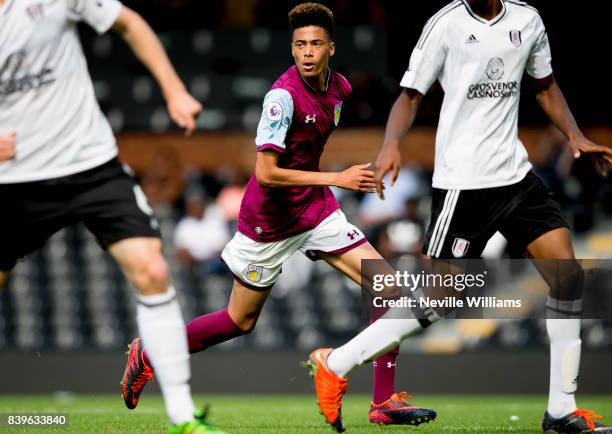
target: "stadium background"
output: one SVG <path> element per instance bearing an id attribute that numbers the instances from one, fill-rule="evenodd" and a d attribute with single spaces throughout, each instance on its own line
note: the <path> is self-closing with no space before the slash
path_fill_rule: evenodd
<path id="1" fill-rule="evenodd" d="M 243 186 L 252 169 L 255 155 L 253 141 L 263 96 L 278 75 L 292 64 L 285 13 L 297 2 L 254 0 L 177 0 L 157 1 L 133 0 L 124 3 L 141 13 L 159 34 L 183 80 L 205 107 L 196 137 L 186 138 L 170 123 L 157 85 L 115 34 L 96 36 L 89 28 L 82 28 L 82 40 L 99 101 L 116 132 L 122 158 L 134 169 L 161 223 L 167 255 L 186 319 L 225 307 L 232 281 L 217 257 L 227 237 L 232 235 Z M 135 297 L 118 270 L 83 227 L 78 226 L 56 233 L 43 249 L 19 263 L 0 299 L 0 361 L 4 372 L 28 372 L 28 376 L 6 376 L 0 384 L 0 393 L 39 393 L 66 390 L 78 392 L 115 392 L 123 361 L 122 351 L 137 331 L 133 314 Z M 359 289 L 325 265 L 295 255 L 274 290 L 254 332 L 192 357 L 196 392 L 305 392 L 308 381 L 296 365 L 313 347 L 342 343 L 368 322 L 359 305 Z M 382 139 L 384 123 L 399 89 L 398 84 L 424 23 L 445 1 L 340 0 L 326 3 L 335 11 L 337 23 L 337 53 L 331 66 L 348 77 L 355 92 L 342 114 L 341 125 L 328 143 L 322 162 L 323 171 L 374 160 Z M 402 346 L 398 385 L 420 392 L 542 393 L 546 389 L 548 360 L 545 329 L 541 321 L 490 321 L 448 320 Z M 609 145 L 612 138 L 610 93 L 601 46 L 610 42 L 594 0 L 568 4 L 542 0 L 530 2 L 541 11 L 551 42 L 555 74 L 580 125 L 592 140 Z M 612 252 L 612 181 L 595 176 L 589 161 L 572 162 L 563 149 L 564 141 L 548 125 L 525 82 L 520 112 L 521 136 L 539 173 L 557 193 L 573 226 L 578 256 L 609 258 Z M 403 145 L 403 173 L 391 199 L 385 204 L 337 190 L 344 210 L 386 257 L 417 251 L 428 212 L 435 129 L 443 92 L 435 87 L 424 100 L 414 129 Z M 608 393 L 612 384 L 612 329 L 607 321 L 588 321 L 584 323 L 581 391 Z M 360 370 L 350 389 L 367 393 L 371 379 L 369 368 Z M 202 216 L 202 222 L 177 229 L 187 215 Z M 185 240 L 189 248 L 182 248 L 174 241 Z"/>

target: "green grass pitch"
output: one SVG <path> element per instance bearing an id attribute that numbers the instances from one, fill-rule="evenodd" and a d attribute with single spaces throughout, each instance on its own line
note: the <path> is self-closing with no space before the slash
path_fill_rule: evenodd
<path id="1" fill-rule="evenodd" d="M 345 399 L 343 409 L 348 434 L 377 433 L 381 434 L 392 433 L 537 433 L 546 402 L 544 396 L 531 396 L 419 395 L 412 402 L 437 409 L 438 420 L 416 427 L 382 427 L 371 425 L 368 421 L 369 396 L 363 395 L 349 395 Z M 167 433 L 167 424 L 162 401 L 159 395 L 145 393 L 138 408 L 133 411 L 125 410 L 120 396 L 98 395 L 79 395 L 58 399 L 48 395 L 16 396 L 0 396 L 0 413 L 21 412 L 63 412 L 69 415 L 69 427 L 63 429 L 43 428 L 11 429 L 5 432 L 75 433 Z M 314 397 L 306 395 L 273 396 L 267 395 L 198 395 L 195 402 L 211 404 L 210 418 L 213 423 L 230 434 L 289 433 L 329 433 L 333 432 L 324 422 L 315 405 Z M 581 396 L 579 402 L 580 407 L 592 409 L 605 416 L 608 421 L 612 421 L 612 395 L 600 396 Z M 511 420 L 511 416 L 518 416 L 518 420 Z"/>

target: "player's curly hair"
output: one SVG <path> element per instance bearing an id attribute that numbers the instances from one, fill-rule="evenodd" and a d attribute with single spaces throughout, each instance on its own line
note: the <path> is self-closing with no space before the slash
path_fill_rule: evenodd
<path id="1" fill-rule="evenodd" d="M 326 30 L 330 38 L 333 37 L 334 31 L 334 21 L 333 12 L 327 7 L 319 3 L 309 2 L 306 3 L 302 3 L 294 7 L 288 14 L 291 32 L 299 28 L 312 25 L 321 27 Z"/>

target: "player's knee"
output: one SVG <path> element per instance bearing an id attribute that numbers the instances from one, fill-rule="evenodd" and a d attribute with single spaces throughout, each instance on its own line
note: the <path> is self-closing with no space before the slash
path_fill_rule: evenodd
<path id="1" fill-rule="evenodd" d="M 549 295 L 553 298 L 560 300 L 574 300 L 582 297 L 585 276 L 584 271 L 579 262 L 574 260 L 558 260 L 556 266 L 556 271 L 552 277 L 547 279 L 550 289 Z"/>
<path id="2" fill-rule="evenodd" d="M 142 260 L 137 264 L 135 266 L 131 275 L 132 282 L 141 293 L 145 295 L 149 295 L 158 293 L 162 293 L 166 291 L 168 287 L 168 267 L 165 260 L 159 255 L 155 255 L 147 260 Z"/>

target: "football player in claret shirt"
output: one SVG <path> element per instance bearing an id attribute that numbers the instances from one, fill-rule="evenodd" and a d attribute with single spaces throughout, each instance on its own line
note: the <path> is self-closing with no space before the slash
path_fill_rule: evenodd
<path id="1" fill-rule="evenodd" d="M 368 243 L 363 233 L 346 219 L 329 187 L 334 186 L 354 191 L 369 193 L 375 192 L 374 175 L 367 164 L 355 165 L 339 173 L 319 171 L 319 160 L 327 140 L 339 122 L 343 104 L 351 93 L 351 86 L 343 76 L 328 67 L 329 58 L 335 53 L 333 14 L 325 5 L 305 2 L 295 7 L 289 14 L 292 36 L 292 53 L 296 63 L 279 77 L 265 97 L 255 142 L 257 154 L 255 173 L 250 178 L 241 207 L 237 232 L 222 252 L 222 258 L 236 278 L 227 309 L 196 318 L 187 325 L 190 352 L 194 353 L 252 330 L 284 262 L 298 250 L 312 259 L 322 259 L 356 282 L 361 283 L 361 259 L 382 259 L 379 253 Z M 395 393 L 393 381 L 396 349 L 389 354 L 383 355 L 378 364 L 389 372 L 376 373 L 375 397 L 370 412 L 371 422 L 416 424 L 436 418 L 435 411 L 413 406 L 405 402 L 403 393 Z M 141 390 L 153 374 L 144 352 L 130 355 L 132 397 L 127 406 L 135 406 Z M 137 337 L 133 345 L 139 346 Z"/>
<path id="2" fill-rule="evenodd" d="M 582 271 L 575 259 L 567 223 L 557 202 L 543 183 L 531 170 L 526 151 L 518 136 L 518 115 L 520 82 L 525 71 L 535 87 L 537 101 L 551 121 L 565 134 L 575 157 L 585 153 L 593 157 L 602 173 L 606 173 L 612 160 L 612 150 L 589 141 L 579 129 L 553 76 L 548 38 L 539 12 L 524 2 L 511 0 L 456 0 L 444 7 L 427 22 L 411 56 L 409 66 L 400 84 L 404 89 L 393 106 L 387 123 L 384 142 L 375 165 L 377 186 L 380 196 L 384 198 L 382 180 L 389 171 L 394 182 L 400 166 L 399 144 L 412 125 L 421 99 L 435 80 L 439 81 L 445 93 L 437 129 L 431 222 L 426 234 L 423 253 L 438 263 L 455 258 L 479 258 L 489 238 L 498 230 L 507 238 L 514 251 L 534 259 L 549 260 L 550 267 L 540 260 L 538 268 L 548 283 L 560 281 L 565 285 L 552 285 L 546 304 L 547 315 L 546 326 L 550 342 L 550 378 L 548 407 L 541 428 L 547 432 L 612 432 L 612 428 L 594 420 L 602 418 L 591 411 L 577 408 L 575 399 L 581 350 L 580 323 L 582 304 L 579 281 Z M 311 362 L 335 374 L 321 378 L 321 389 L 339 387 L 352 369 L 439 319 L 438 312 L 433 312 L 426 322 L 410 319 L 377 321 L 349 342 L 327 354 L 316 350 L 311 356 Z M 341 400 L 327 404 L 331 408 L 340 406 Z"/>

